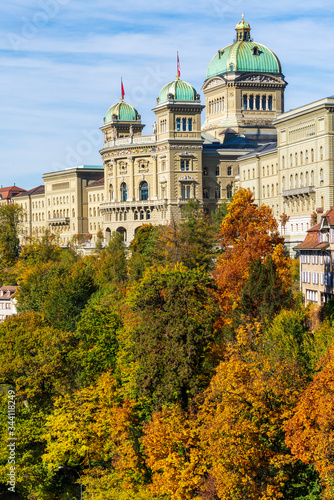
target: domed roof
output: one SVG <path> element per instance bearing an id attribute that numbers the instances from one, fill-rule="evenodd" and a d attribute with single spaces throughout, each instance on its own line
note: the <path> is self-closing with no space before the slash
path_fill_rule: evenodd
<path id="1" fill-rule="evenodd" d="M 164 86 L 159 95 L 159 104 L 168 101 L 168 94 L 173 94 L 173 100 L 184 101 L 193 101 L 197 100 L 196 97 L 197 93 L 194 87 L 188 83 L 179 79 L 177 79 L 172 82 Z"/>
<path id="2" fill-rule="evenodd" d="M 120 121 L 136 121 L 138 118 L 138 111 L 131 105 L 122 101 L 114 105 L 109 108 L 104 119 L 104 124 L 115 120 Z M 112 116 L 116 115 L 116 117 Z"/>
<path id="3" fill-rule="evenodd" d="M 244 72 L 281 74 L 282 72 L 280 61 L 276 55 L 268 48 L 261 44 L 253 42 L 250 37 L 250 25 L 243 20 L 236 26 L 237 36 L 237 41 L 221 50 L 219 50 L 210 63 L 207 73 L 207 78 L 230 72 Z"/>

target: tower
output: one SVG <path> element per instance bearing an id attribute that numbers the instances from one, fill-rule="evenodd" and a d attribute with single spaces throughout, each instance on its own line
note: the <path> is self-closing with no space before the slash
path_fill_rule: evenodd
<path id="1" fill-rule="evenodd" d="M 259 144 L 263 144 L 276 140 L 275 128 L 272 123 L 278 115 L 284 112 L 284 91 L 287 84 L 282 73 L 281 65 L 277 56 L 268 48 L 263 45 L 253 41 L 250 34 L 251 28 L 242 16 L 242 21 L 236 25 L 236 38 L 233 44 L 219 50 L 209 64 L 207 76 L 202 89 L 205 96 L 206 108 L 206 115 L 202 130 L 207 132 L 224 142 L 225 135 L 232 133 L 243 135 Z"/>

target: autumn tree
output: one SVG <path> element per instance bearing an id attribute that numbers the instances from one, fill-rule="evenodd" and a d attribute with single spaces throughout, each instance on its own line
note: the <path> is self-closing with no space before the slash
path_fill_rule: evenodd
<path id="1" fill-rule="evenodd" d="M 135 237 L 131 242 L 129 247 L 130 257 L 128 261 L 129 279 L 133 281 L 141 279 L 147 268 L 159 263 L 159 259 L 157 253 L 157 240 L 162 229 L 160 227 L 149 224 L 143 224 L 136 232 Z"/>
<path id="2" fill-rule="evenodd" d="M 125 392 L 132 399 L 140 400 L 149 409 L 159 409 L 167 402 L 179 401 L 186 407 L 190 399 L 196 395 L 207 382 L 208 373 L 207 358 L 213 339 L 213 324 L 215 316 L 215 310 L 210 290 L 213 281 L 199 270 L 189 270 L 183 266 L 179 265 L 174 268 L 160 268 L 148 270 L 142 280 L 129 289 L 125 304 L 122 310 L 124 326 L 119 335 L 120 347 L 118 366 Z"/>
<path id="3" fill-rule="evenodd" d="M 294 455 L 306 464 L 314 465 L 320 476 L 322 485 L 324 490 L 321 498 L 324 500 L 331 500 L 334 495 L 334 431 L 333 427 L 334 415 L 334 408 L 333 404 L 334 392 L 334 348 L 332 347 L 319 367 L 321 371 L 315 375 L 313 380 L 300 397 L 295 409 L 292 418 L 285 424 L 286 438 L 286 442 Z"/>
<path id="4" fill-rule="evenodd" d="M 300 373 L 298 365 L 282 360 L 273 361 L 258 353 L 247 350 L 244 357 L 242 348 L 230 347 L 226 360 L 220 364 L 205 395 L 205 400 L 201 408 L 200 417 L 202 419 L 201 440 L 211 472 L 215 480 L 218 497 L 224 500 L 240 499 L 271 500 L 287 498 L 294 499 L 306 498 L 313 485 L 314 474 L 308 472 L 301 462 L 295 460 L 289 452 L 284 440 L 283 426 L 292 414 L 294 406 L 297 402 L 299 389 L 303 387 L 305 383 Z M 245 339 L 245 332 L 239 332 L 240 338 Z"/>
<path id="5" fill-rule="evenodd" d="M 220 324 L 232 324 L 231 316 L 232 312 L 240 303 L 241 291 L 248 278 L 251 264 L 259 259 L 265 259 L 268 255 L 272 255 L 275 263 L 278 274 L 286 274 L 287 261 L 283 253 L 283 239 L 279 236 L 277 223 L 269 207 L 262 205 L 258 207 L 254 202 L 253 193 L 249 190 L 239 189 L 228 208 L 228 212 L 221 225 L 219 238 L 222 249 L 222 255 L 218 258 L 215 274 L 218 287 L 218 295 L 221 311 L 221 317 Z M 277 261 L 273 257 L 276 247 Z"/>
<path id="6" fill-rule="evenodd" d="M 166 495 L 172 500 L 191 500 L 198 497 L 198 493 L 204 482 L 207 469 L 203 451 L 200 446 L 200 438 L 196 418 L 188 414 L 177 405 L 164 408 L 159 412 L 153 414 L 152 420 L 144 426 L 144 434 L 142 439 L 145 449 L 146 462 L 152 472 L 152 484 L 147 487 L 155 496 Z"/>
<path id="7" fill-rule="evenodd" d="M 96 259 L 94 273 L 96 282 L 98 286 L 102 286 L 108 283 L 123 283 L 127 278 L 127 268 L 126 249 L 121 235 L 117 232 L 113 232 L 108 244 L 104 249 L 100 251 L 98 259 Z"/>
<path id="8" fill-rule="evenodd" d="M 142 491 L 145 480 L 146 470 L 138 447 L 138 422 L 134 409 L 134 404 L 128 400 L 123 400 L 117 388 L 116 380 L 110 372 L 104 372 L 93 384 L 70 395 L 60 396 L 55 402 L 55 410 L 46 423 L 45 436 L 47 443 L 47 448 L 43 458 L 44 465 L 49 469 L 51 475 L 57 474 L 61 465 L 81 470 L 82 482 L 85 486 L 85 496 L 89 498 L 114 500 L 122 497 L 122 491 L 132 492 L 134 498 L 137 490 Z"/>

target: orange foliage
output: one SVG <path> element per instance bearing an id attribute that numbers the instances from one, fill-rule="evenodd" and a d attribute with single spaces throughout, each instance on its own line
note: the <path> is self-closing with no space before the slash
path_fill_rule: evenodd
<path id="1" fill-rule="evenodd" d="M 282 362 L 273 363 L 256 353 L 247 353 L 247 363 L 236 348 L 229 348 L 229 359 L 220 364 L 208 390 L 201 411 L 202 426 L 201 431 L 201 444 L 205 452 L 208 463 L 211 464 L 211 472 L 216 482 L 216 487 L 219 498 L 223 500 L 242 498 L 249 500 L 274 500 L 283 498 L 282 488 L 290 480 L 286 470 L 294 460 L 288 453 L 281 439 L 284 422 L 290 417 L 297 398 L 296 388 L 301 382 L 298 371 Z M 247 342 L 247 333 L 239 331 L 242 343 Z"/>
<path id="2" fill-rule="evenodd" d="M 301 396 L 295 410 L 294 416 L 289 420 L 285 426 L 286 434 L 286 443 L 291 449 L 293 454 L 302 461 L 307 464 L 313 463 L 321 478 L 325 489 L 323 496 L 323 500 L 330 500 L 334 498 L 334 386 L 334 348 L 332 348 L 325 359 L 325 365 L 321 372 L 317 374 L 312 382 Z"/>
<path id="3" fill-rule="evenodd" d="M 196 493 L 203 482 L 206 469 L 203 453 L 199 447 L 199 438 L 195 420 L 189 419 L 185 413 L 179 408 L 174 406 L 170 408 L 165 408 L 160 412 L 153 414 L 152 419 L 144 428 L 145 435 L 143 441 L 147 458 L 146 462 L 152 471 L 152 484 L 149 488 L 154 495 L 170 495 L 171 500 L 190 500 L 199 499 Z"/>
<path id="4" fill-rule="evenodd" d="M 219 239 L 224 252 L 217 263 L 215 274 L 216 280 L 219 288 L 218 295 L 223 318 L 219 324 L 231 322 L 226 316 L 230 315 L 233 310 L 237 306 L 241 290 L 248 277 L 249 268 L 252 262 L 260 258 L 264 258 L 272 253 L 275 247 L 283 243 L 283 239 L 278 234 L 278 225 L 270 208 L 264 205 L 258 207 L 254 202 L 253 193 L 249 190 L 239 189 L 228 208 L 228 213 L 221 225 Z M 275 257 L 277 262 L 282 256 L 282 249 L 276 251 Z M 283 276 L 285 273 L 284 266 L 281 266 Z"/>

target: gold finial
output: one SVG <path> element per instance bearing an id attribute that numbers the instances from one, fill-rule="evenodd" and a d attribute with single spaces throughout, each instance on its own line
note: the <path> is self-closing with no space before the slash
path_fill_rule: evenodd
<path id="1" fill-rule="evenodd" d="M 242 22 L 244 22 L 244 13 L 242 13 Z"/>

